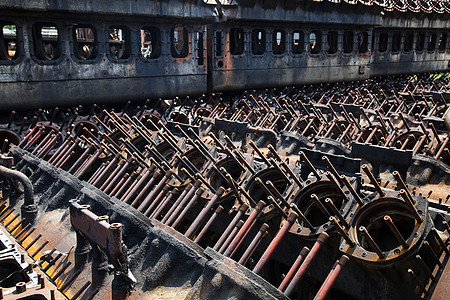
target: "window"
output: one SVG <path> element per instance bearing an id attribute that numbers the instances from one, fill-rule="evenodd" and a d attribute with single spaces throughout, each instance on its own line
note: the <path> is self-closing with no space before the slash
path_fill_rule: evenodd
<path id="1" fill-rule="evenodd" d="M 242 55 L 244 52 L 244 35 L 244 30 L 240 28 L 232 28 L 230 31 L 229 35 L 230 41 L 230 53 L 233 55 Z"/>
<path id="2" fill-rule="evenodd" d="M 11 61 L 17 59 L 19 55 L 19 45 L 16 25 L 12 24 L 3 24 L 2 28 L 0 32 L 0 61 Z"/>
<path id="3" fill-rule="evenodd" d="M 440 35 L 438 47 L 439 51 L 444 51 L 446 49 L 447 39 L 447 33 L 441 33 Z"/>
<path id="4" fill-rule="evenodd" d="M 96 31 L 92 26 L 89 25 L 85 26 L 77 26 L 73 27 L 74 54 L 75 57 L 81 60 L 91 60 L 96 58 L 98 54 L 97 36 Z"/>
<path id="5" fill-rule="evenodd" d="M 272 36 L 272 52 L 275 54 L 283 54 L 285 51 L 285 42 L 286 44 L 285 37 L 285 31 L 283 30 L 274 30 Z"/>
<path id="6" fill-rule="evenodd" d="M 388 36 L 387 33 L 380 33 L 379 38 L 378 52 L 381 53 L 383 53 L 387 51 L 388 40 Z"/>
<path id="7" fill-rule="evenodd" d="M 42 60 L 54 60 L 58 59 L 61 55 L 61 49 L 59 41 L 59 34 L 58 29 L 55 24 L 49 23 L 35 23 L 32 28 L 33 40 L 33 44 L 34 54 L 37 59 Z"/>
<path id="8" fill-rule="evenodd" d="M 428 51 L 430 51 L 430 52 L 435 50 L 436 44 L 436 40 L 437 38 L 435 33 L 431 33 L 429 36 L 428 43 Z"/>
<path id="9" fill-rule="evenodd" d="M 401 47 L 401 34 L 399 33 L 394 33 L 392 37 L 392 52 L 399 52 L 399 51 Z"/>
<path id="10" fill-rule="evenodd" d="M 411 33 L 407 33 L 405 36 L 404 50 L 405 52 L 409 52 L 412 51 L 413 47 L 413 45 L 414 35 Z"/>
<path id="11" fill-rule="evenodd" d="M 304 52 L 304 33 L 301 31 L 294 31 L 292 34 L 292 53 L 295 54 L 300 54 Z"/>
<path id="12" fill-rule="evenodd" d="M 424 50 L 425 36 L 425 34 L 424 33 L 420 33 L 417 35 L 416 46 L 416 51 L 418 51 L 419 52 Z"/>
<path id="13" fill-rule="evenodd" d="M 197 61 L 198 65 L 204 65 L 204 33 L 202 32 L 196 32 L 197 50 Z"/>
<path id="14" fill-rule="evenodd" d="M 140 32 L 141 36 L 141 48 L 140 52 L 143 57 L 147 59 L 154 59 L 160 57 L 161 53 L 161 33 L 159 28 L 155 27 L 150 27 L 146 26 L 141 28 Z"/>
<path id="15" fill-rule="evenodd" d="M 330 54 L 334 54 L 337 52 L 338 42 L 338 35 L 337 31 L 329 31 L 327 35 L 327 53 Z"/>
<path id="16" fill-rule="evenodd" d="M 320 53 L 321 49 L 321 33 L 318 31 L 312 31 L 309 36 L 310 49 L 310 53 L 312 54 L 316 54 Z"/>
<path id="17" fill-rule="evenodd" d="M 348 54 L 353 52 L 354 34 L 352 31 L 345 31 L 343 37 L 343 53 L 344 53 Z"/>
<path id="18" fill-rule="evenodd" d="M 369 49 L 368 44 L 368 32 L 359 32 L 357 36 L 357 49 L 358 53 L 364 53 L 368 52 Z"/>
<path id="19" fill-rule="evenodd" d="M 260 29 L 254 29 L 252 32 L 252 53 L 256 55 L 260 55 L 264 54 L 266 46 L 265 44 L 266 42 L 266 35 L 264 30 Z"/>
<path id="20" fill-rule="evenodd" d="M 171 53 L 174 58 L 184 58 L 188 55 L 189 51 L 189 35 L 187 29 L 183 27 L 176 27 L 172 28 L 170 33 L 171 41 Z"/>
<path id="21" fill-rule="evenodd" d="M 216 31 L 215 48 L 216 49 L 215 52 L 216 57 L 221 57 L 222 55 L 222 32 L 220 31 Z"/>
<path id="22" fill-rule="evenodd" d="M 110 26 L 108 30 L 109 46 L 109 52 L 110 56 L 114 59 L 128 59 L 131 54 L 131 50 L 130 33 L 128 27 L 122 26 Z"/>

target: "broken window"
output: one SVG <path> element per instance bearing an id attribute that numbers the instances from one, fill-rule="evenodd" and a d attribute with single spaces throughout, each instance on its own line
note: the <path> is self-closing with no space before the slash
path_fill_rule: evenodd
<path id="1" fill-rule="evenodd" d="M 98 56 L 97 34 L 95 28 L 89 25 L 85 26 L 73 26 L 74 56 L 81 60 L 89 60 L 94 59 Z"/>
<path id="2" fill-rule="evenodd" d="M 171 29 L 171 53 L 174 58 L 184 58 L 188 55 L 189 51 L 189 35 L 187 29 L 183 27 L 175 27 Z"/>
<path id="3" fill-rule="evenodd" d="M 242 55 L 244 52 L 244 30 L 240 28 L 231 28 L 230 31 L 229 35 L 230 43 L 230 53 L 233 55 Z"/>
<path id="4" fill-rule="evenodd" d="M 61 49 L 59 39 L 59 34 L 58 29 L 56 25 L 52 23 L 35 23 L 32 28 L 33 40 L 33 44 L 34 54 L 37 59 L 42 60 L 54 60 L 58 59 L 61 55 Z"/>
<path id="5" fill-rule="evenodd" d="M 313 54 L 319 54 L 321 50 L 321 33 L 318 31 L 312 31 L 309 36 L 310 49 L 310 53 Z"/>
<path id="6" fill-rule="evenodd" d="M 381 53 L 383 53 L 387 51 L 388 39 L 388 34 L 386 33 L 380 33 L 379 38 L 378 52 Z"/>
<path id="7" fill-rule="evenodd" d="M 438 48 L 440 51 L 444 51 L 446 49 L 447 39 L 447 33 L 441 33 L 440 36 L 438 47 Z"/>
<path id="8" fill-rule="evenodd" d="M 329 31 L 327 35 L 327 53 L 330 54 L 334 54 L 337 52 L 338 42 L 338 35 L 337 31 Z"/>
<path id="9" fill-rule="evenodd" d="M 283 30 L 274 30 L 272 36 L 272 52 L 275 54 L 283 54 L 285 51 L 285 31 Z"/>
<path id="10" fill-rule="evenodd" d="M 202 32 L 196 32 L 197 50 L 197 59 L 198 65 L 204 65 L 204 33 Z"/>
<path id="11" fill-rule="evenodd" d="M 412 51 L 413 47 L 413 45 L 414 35 L 411 33 L 409 33 L 405 35 L 404 51 L 407 52 L 408 52 Z"/>
<path id="12" fill-rule="evenodd" d="M 392 52 L 399 52 L 399 51 L 401 47 L 401 34 L 399 33 L 394 33 L 392 37 Z"/>
<path id="13" fill-rule="evenodd" d="M 294 31 L 292 34 L 292 53 L 295 54 L 299 54 L 303 53 L 304 49 L 304 33 L 301 31 Z"/>
<path id="14" fill-rule="evenodd" d="M 130 32 L 127 26 L 110 26 L 108 30 L 109 46 L 109 53 L 113 59 L 128 59 L 131 55 L 131 49 Z"/>
<path id="15" fill-rule="evenodd" d="M 343 37 L 343 53 L 344 53 L 348 54 L 353 52 L 354 34 L 352 31 L 345 31 Z"/>
<path id="16" fill-rule="evenodd" d="M 222 55 L 222 32 L 220 31 L 216 31 L 215 44 L 215 49 L 216 49 L 215 53 L 216 57 L 221 57 Z"/>
<path id="17" fill-rule="evenodd" d="M 147 59 L 154 59 L 160 57 L 161 53 L 161 33 L 159 28 L 146 26 L 141 28 L 140 32 L 141 36 L 141 45 L 140 52 L 143 57 Z"/>
<path id="18" fill-rule="evenodd" d="M 364 53 L 368 52 L 369 48 L 368 39 L 368 32 L 359 32 L 357 36 L 357 49 L 358 53 Z"/>
<path id="19" fill-rule="evenodd" d="M 428 51 L 430 51 L 430 52 L 435 50 L 436 44 L 436 40 L 437 38 L 435 33 L 431 33 L 429 36 L 428 43 Z"/>
<path id="20" fill-rule="evenodd" d="M 3 24 L 2 29 L 0 32 L 0 61 L 11 61 L 17 59 L 19 55 L 19 45 L 16 25 L 12 24 Z"/>
<path id="21" fill-rule="evenodd" d="M 256 55 L 260 55 L 264 54 L 266 46 L 266 35 L 264 30 L 260 29 L 254 29 L 252 32 L 252 53 Z"/>

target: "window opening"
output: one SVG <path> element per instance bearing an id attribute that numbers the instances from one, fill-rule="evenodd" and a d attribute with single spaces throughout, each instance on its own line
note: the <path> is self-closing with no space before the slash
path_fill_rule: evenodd
<path id="1" fill-rule="evenodd" d="M 292 53 L 295 54 L 299 54 L 303 53 L 304 49 L 304 33 L 301 31 L 294 31 L 292 35 Z"/>
<path id="2" fill-rule="evenodd" d="M 428 43 L 428 51 L 433 51 L 435 50 L 436 42 L 436 35 L 435 33 L 431 33 L 429 36 Z"/>
<path id="3" fill-rule="evenodd" d="M 354 34 L 352 31 L 346 31 L 344 32 L 343 41 L 343 53 L 344 53 L 348 54 L 353 52 Z"/>
<path id="4" fill-rule="evenodd" d="M 388 39 L 388 34 L 386 33 L 380 33 L 379 38 L 378 52 L 383 53 L 387 51 Z"/>
<path id="5" fill-rule="evenodd" d="M 78 26 L 73 28 L 74 52 L 75 57 L 81 60 L 88 60 L 95 59 L 98 54 L 97 35 L 95 29 L 91 26 Z"/>
<path id="6" fill-rule="evenodd" d="M 399 33 L 394 33 L 392 37 L 392 52 L 399 52 L 401 47 L 401 34 Z"/>
<path id="7" fill-rule="evenodd" d="M 17 29 L 16 25 L 12 24 L 4 24 L 0 33 L 0 61 L 9 61 L 17 59 L 19 55 L 19 46 L 17 33 Z"/>
<path id="8" fill-rule="evenodd" d="M 447 33 L 441 33 L 440 36 L 438 49 L 441 51 L 444 51 L 446 49 L 447 41 Z"/>
<path id="9" fill-rule="evenodd" d="M 34 54 L 37 59 L 42 60 L 55 60 L 59 58 L 61 54 L 59 39 L 59 34 L 58 29 L 56 25 L 51 23 L 46 24 L 38 23 L 33 25 L 32 29 Z"/>
<path id="10" fill-rule="evenodd" d="M 124 26 L 112 26 L 108 28 L 109 48 L 109 52 L 112 58 L 117 59 L 128 59 L 131 54 L 131 46 L 129 29 Z"/>
<path id="11" fill-rule="evenodd" d="M 283 30 L 274 30 L 272 36 L 272 52 L 275 54 L 283 54 L 285 51 L 285 31 Z"/>
<path id="12" fill-rule="evenodd" d="M 160 57 L 161 53 L 161 33 L 159 28 L 146 26 L 141 28 L 140 32 L 141 36 L 141 48 L 140 52 L 143 57 L 147 59 L 154 59 Z"/>
<path id="13" fill-rule="evenodd" d="M 197 42 L 197 53 L 198 65 L 204 65 L 204 41 L 203 32 L 196 32 Z"/>
<path id="14" fill-rule="evenodd" d="M 425 34 L 423 33 L 421 33 L 417 35 L 416 46 L 416 51 L 418 51 L 419 52 L 424 50 L 425 36 Z"/>
<path id="15" fill-rule="evenodd" d="M 337 52 L 338 42 L 338 35 L 337 31 L 329 31 L 327 35 L 327 53 L 330 54 L 334 54 Z"/>
<path id="16" fill-rule="evenodd" d="M 309 37 L 310 49 L 310 53 L 312 54 L 316 54 L 320 53 L 321 49 L 321 33 L 318 31 L 314 31 L 310 33 Z"/>
<path id="17" fill-rule="evenodd" d="M 359 32 L 357 36 L 357 45 L 358 53 L 364 53 L 368 52 L 369 49 L 368 44 L 368 32 Z"/>
<path id="18" fill-rule="evenodd" d="M 405 35 L 404 51 L 407 52 L 408 52 L 412 51 L 413 47 L 413 45 L 414 35 L 411 33 L 409 33 Z"/>
<path id="19" fill-rule="evenodd" d="M 216 45 L 215 43 L 216 49 L 216 57 L 221 57 L 222 55 L 222 32 L 220 31 L 216 31 Z"/>
<path id="20" fill-rule="evenodd" d="M 189 35 L 187 29 L 183 27 L 175 27 L 171 29 L 171 53 L 174 58 L 184 58 L 188 55 L 189 51 Z"/>
<path id="21" fill-rule="evenodd" d="M 229 35 L 230 41 L 230 53 L 233 55 L 242 55 L 244 52 L 244 41 L 245 43 L 244 36 L 244 30 L 240 28 L 232 28 L 230 31 Z"/>
<path id="22" fill-rule="evenodd" d="M 260 55 L 264 54 L 265 50 L 266 35 L 264 30 L 260 29 L 254 29 L 252 32 L 252 53 L 256 55 Z"/>

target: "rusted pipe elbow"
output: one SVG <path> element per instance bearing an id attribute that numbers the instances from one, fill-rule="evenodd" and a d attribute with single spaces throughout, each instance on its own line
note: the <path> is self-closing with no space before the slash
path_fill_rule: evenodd
<path id="1" fill-rule="evenodd" d="M 24 203 L 21 208 L 22 218 L 24 218 L 27 223 L 32 223 L 37 214 L 37 205 L 35 204 L 34 197 L 33 188 L 32 184 L 30 180 L 26 175 L 21 172 L 7 168 L 3 166 L 0 166 L 0 176 L 3 176 L 7 178 L 19 181 L 23 185 L 24 191 Z"/>

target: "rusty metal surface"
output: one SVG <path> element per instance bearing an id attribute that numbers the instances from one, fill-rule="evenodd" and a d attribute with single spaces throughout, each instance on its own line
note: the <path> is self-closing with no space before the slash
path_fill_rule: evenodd
<path id="1" fill-rule="evenodd" d="M 379 76 L 449 71 L 448 30 L 450 23 L 446 1 L 436 1 L 349 1 L 335 4 L 339 1 L 247 1 L 219 7 L 206 4 L 202 1 L 141 1 L 114 1 L 114 5 L 104 1 L 84 3 L 73 1 L 42 3 L 34 1 L 0 1 L 0 25 L 5 28 L 5 36 L 0 37 L 4 46 L 0 60 L 0 96 L 3 100 L 1 110 L 18 109 L 21 105 L 32 108 L 52 107 L 56 102 L 65 106 L 95 103 L 115 103 L 131 100 L 154 99 L 256 88 L 281 87 L 292 85 L 362 80 Z M 77 44 L 81 43 L 74 34 L 78 26 L 86 26 L 94 32 L 95 39 L 83 41 L 94 45 L 96 55 L 80 58 Z M 174 55 L 172 31 L 177 26 L 187 30 L 186 55 Z M 141 28 L 157 28 L 160 41 L 153 40 L 155 51 L 145 54 L 145 41 Z M 253 52 L 255 32 L 264 32 L 263 51 Z M 235 29 L 242 30 L 241 51 L 235 51 L 234 47 L 237 37 L 232 34 Z M 123 31 L 124 40 L 113 40 L 113 28 Z M 52 33 L 45 37 L 36 27 L 53 27 Z M 407 12 L 407 8 L 396 11 L 397 7 L 408 7 L 416 3 L 419 10 Z M 405 49 L 406 39 L 412 35 L 411 49 Z M 329 34 L 336 35 L 334 47 L 328 40 Z M 314 53 L 312 44 L 320 45 L 319 53 Z M 423 41 L 423 49 L 416 47 L 421 36 Z M 399 40 L 398 50 L 393 49 L 394 40 Z M 380 49 L 384 35 L 386 39 L 384 50 Z M 15 26 L 14 34 L 6 31 L 11 26 Z M 345 37 L 348 32 L 353 33 L 350 41 Z M 283 51 L 273 50 L 282 45 Z M 122 48 L 115 48 L 114 43 L 120 44 Z M 345 51 L 344 44 L 351 48 Z"/>
<path id="2" fill-rule="evenodd" d="M 445 293 L 449 254 L 450 218 L 448 130 L 445 126 L 445 112 L 448 106 L 449 77 L 415 76 L 396 79 L 385 78 L 349 83 L 246 91 L 237 95 L 216 94 L 146 103 L 141 107 L 131 103 L 117 108 L 92 106 L 31 112 L 25 120 L 16 112 L 4 118 L 11 121 L 8 130 L 21 135 L 18 144 L 5 147 L 3 161 L 29 177 L 39 210 L 29 225 L 18 211 L 23 202 L 23 189 L 14 181 L 2 178 L 4 204 L 0 207 L 0 221 L 33 258 L 38 260 L 55 249 L 48 262 L 42 263 L 41 268 L 68 298 L 129 299 L 154 298 L 194 299 L 292 299 L 375 299 L 404 299 L 442 297 Z M 120 223 L 121 235 L 109 234 L 115 223 Z"/>

